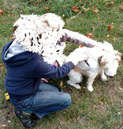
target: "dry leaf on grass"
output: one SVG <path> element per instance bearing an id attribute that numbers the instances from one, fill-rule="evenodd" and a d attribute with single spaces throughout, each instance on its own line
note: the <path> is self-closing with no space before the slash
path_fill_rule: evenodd
<path id="1" fill-rule="evenodd" d="M 109 6 L 110 6 L 114 4 L 113 0 L 112 2 L 110 2 L 106 5 Z"/>
<path id="2" fill-rule="evenodd" d="M 1 124 L 3 125 L 0 125 L 1 128 L 7 127 L 7 125 L 5 124 Z"/>
<path id="3" fill-rule="evenodd" d="M 84 47 L 84 45 L 80 44 L 79 47 L 80 48 Z"/>
<path id="4" fill-rule="evenodd" d="M 83 6 L 80 7 L 87 12 L 89 9 L 88 9 Z"/>
<path id="5" fill-rule="evenodd" d="M 80 11 L 78 7 L 77 6 L 73 6 L 72 9 L 74 12 L 78 13 Z"/>
<path id="6" fill-rule="evenodd" d="M 100 103 L 99 101 L 100 105 L 104 105 L 104 103 L 100 101 Z"/>
<path id="7" fill-rule="evenodd" d="M 3 11 L 4 10 L 0 9 L 0 15 L 3 15 Z"/>
<path id="8" fill-rule="evenodd" d="M 107 38 L 110 38 L 110 35 L 107 35 Z"/>
<path id="9" fill-rule="evenodd" d="M 93 34 L 92 33 L 88 33 L 85 35 L 89 38 L 93 38 Z"/>
<path id="10" fill-rule="evenodd" d="M 3 67 L 3 64 L 0 64 L 0 68 Z"/>
<path id="11" fill-rule="evenodd" d="M 68 19 L 64 20 L 67 22 L 70 20 Z"/>
<path id="12" fill-rule="evenodd" d="M 46 7 L 43 8 L 48 11 L 50 10 L 50 8 Z"/>
<path id="13" fill-rule="evenodd" d="M 97 105 L 93 105 L 94 110 L 95 109 L 99 109 L 100 107 Z"/>
<path id="14" fill-rule="evenodd" d="M 60 87 L 64 86 L 63 85 L 63 81 L 60 82 Z"/>
<path id="15" fill-rule="evenodd" d="M 120 8 L 123 12 L 123 4 L 122 5 L 121 3 Z"/>
<path id="16" fill-rule="evenodd" d="M 113 25 L 109 25 L 108 28 L 109 32 L 110 31 L 115 27 Z"/>
<path id="17" fill-rule="evenodd" d="M 119 87 L 120 90 L 123 91 L 123 88 Z"/>
<path id="18" fill-rule="evenodd" d="M 92 9 L 92 10 L 94 13 L 98 13 L 99 11 L 95 5 Z"/>

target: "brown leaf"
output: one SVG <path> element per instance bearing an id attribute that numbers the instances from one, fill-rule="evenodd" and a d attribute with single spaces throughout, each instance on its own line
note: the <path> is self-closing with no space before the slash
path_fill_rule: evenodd
<path id="1" fill-rule="evenodd" d="M 100 102 L 102 101 L 98 102 L 101 104 L 99 105 L 104 105 L 104 102 Z"/>
<path id="2" fill-rule="evenodd" d="M 99 109 L 100 107 L 97 105 L 93 105 L 94 110 L 95 109 Z"/>
<path id="3" fill-rule="evenodd" d="M 0 67 L 3 67 L 3 64 L 0 64 Z"/>
<path id="4" fill-rule="evenodd" d="M 3 15 L 3 11 L 4 10 L 0 9 L 0 15 Z"/>
<path id="5" fill-rule="evenodd" d="M 1 128 L 7 127 L 7 125 L 5 124 L 1 124 L 3 125 L 0 125 Z"/>
<path id="6" fill-rule="evenodd" d="M 120 8 L 123 12 L 123 4 L 121 4 Z"/>
<path id="7" fill-rule="evenodd" d="M 64 86 L 63 85 L 63 81 L 60 82 L 60 87 Z"/>
<path id="8" fill-rule="evenodd" d="M 93 38 L 93 34 L 92 33 L 88 33 L 85 35 L 89 38 Z"/>
<path id="9" fill-rule="evenodd" d="M 48 11 L 51 9 L 47 7 L 43 8 Z"/>
<path id="10" fill-rule="evenodd" d="M 114 4 L 113 0 L 112 2 L 110 2 L 106 5 L 109 6 L 110 6 Z"/>
<path id="11" fill-rule="evenodd" d="M 113 25 L 109 25 L 108 28 L 109 32 L 110 31 L 115 27 Z"/>
<path id="12" fill-rule="evenodd" d="M 66 19 L 66 22 L 70 21 L 68 20 L 70 19 Z"/>
<path id="13" fill-rule="evenodd" d="M 92 9 L 92 10 L 94 13 L 98 13 L 99 11 L 95 5 Z"/>
<path id="14" fill-rule="evenodd" d="M 10 40 L 14 40 L 16 38 L 14 37 L 10 37 Z"/>
<path id="15" fill-rule="evenodd" d="M 80 44 L 79 47 L 80 48 L 84 47 L 84 45 Z"/>
<path id="16" fill-rule="evenodd" d="M 123 91 L 123 88 L 119 87 L 120 90 Z"/>
<path id="17" fill-rule="evenodd" d="M 78 13 L 80 11 L 78 7 L 77 6 L 73 6 L 72 9 L 74 12 Z"/>
<path id="18" fill-rule="evenodd" d="M 83 6 L 80 7 L 87 12 L 89 9 L 88 9 Z"/>

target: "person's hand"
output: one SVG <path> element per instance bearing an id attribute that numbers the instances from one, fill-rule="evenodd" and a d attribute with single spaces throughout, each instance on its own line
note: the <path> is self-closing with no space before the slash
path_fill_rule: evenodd
<path id="1" fill-rule="evenodd" d="M 46 83 L 48 83 L 48 79 L 42 78 L 41 79 L 42 81 Z"/>
<path id="2" fill-rule="evenodd" d="M 52 64 L 57 67 L 59 66 L 59 65 L 57 61 L 56 61 Z"/>

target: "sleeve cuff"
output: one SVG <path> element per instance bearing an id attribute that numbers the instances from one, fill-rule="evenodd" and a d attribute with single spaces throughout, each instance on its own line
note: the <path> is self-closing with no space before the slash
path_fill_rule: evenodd
<path id="1" fill-rule="evenodd" d="M 69 65 L 72 70 L 74 68 L 74 64 L 72 62 L 68 62 Z"/>

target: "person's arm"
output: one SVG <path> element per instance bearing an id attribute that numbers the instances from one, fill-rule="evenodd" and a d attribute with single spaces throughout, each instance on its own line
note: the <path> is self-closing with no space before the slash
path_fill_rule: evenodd
<path id="1" fill-rule="evenodd" d="M 47 78 L 61 78 L 65 76 L 69 73 L 72 68 L 73 70 L 74 64 L 71 62 L 69 62 L 65 64 L 60 67 L 57 67 L 49 64 L 43 61 L 43 58 L 39 58 L 41 59 L 37 59 L 39 60 L 37 61 L 34 69 L 33 74 L 34 77 Z"/>

